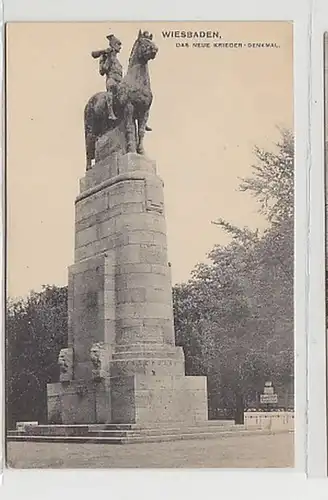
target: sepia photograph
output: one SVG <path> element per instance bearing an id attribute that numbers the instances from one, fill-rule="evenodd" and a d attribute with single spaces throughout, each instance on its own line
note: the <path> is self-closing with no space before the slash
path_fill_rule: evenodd
<path id="1" fill-rule="evenodd" d="M 6 196 L 7 204 L 6 277 L 6 465 L 14 469 L 141 468 L 294 468 L 294 222 L 293 23 L 285 21 L 183 22 L 116 22 L 15 22 L 6 24 Z"/>

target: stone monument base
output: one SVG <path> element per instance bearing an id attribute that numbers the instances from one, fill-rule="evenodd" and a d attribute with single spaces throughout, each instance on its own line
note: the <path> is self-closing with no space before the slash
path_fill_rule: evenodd
<path id="1" fill-rule="evenodd" d="M 166 424 L 174 422 L 183 422 L 187 425 L 195 424 L 207 421 L 207 402 L 206 377 L 194 376 L 157 376 L 134 374 L 136 375 L 112 377 L 106 380 L 85 382 L 74 381 L 57 383 L 48 385 L 48 422 L 52 424 L 105 424 L 109 423 L 118 424 L 132 424 L 143 425 Z"/>
<path id="2" fill-rule="evenodd" d="M 262 433 L 267 435 L 271 432 L 262 430 L 258 427 L 254 426 L 251 430 L 247 430 L 244 425 L 237 425 L 230 421 L 216 421 L 199 422 L 194 424 L 189 424 L 185 422 L 177 422 L 169 424 L 154 424 L 150 425 L 124 424 L 60 425 L 26 425 L 24 430 L 9 431 L 7 435 L 7 440 L 13 442 L 47 442 L 109 444 L 128 444 L 154 442 L 166 442 L 179 440 L 214 439 L 236 435 L 240 436 L 245 435 Z"/>

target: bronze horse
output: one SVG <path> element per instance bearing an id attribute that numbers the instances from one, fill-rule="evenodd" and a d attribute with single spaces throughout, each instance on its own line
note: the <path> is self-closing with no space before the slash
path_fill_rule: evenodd
<path id="1" fill-rule="evenodd" d="M 132 48 L 126 75 L 118 86 L 113 98 L 113 107 L 117 120 L 113 121 L 109 119 L 106 98 L 106 92 L 100 92 L 91 97 L 86 106 L 84 111 L 87 171 L 91 168 L 93 159 L 95 159 L 96 141 L 107 132 L 116 129 L 123 133 L 123 152 L 135 152 L 139 154 L 144 154 L 143 139 L 145 134 L 149 112 L 153 99 L 148 68 L 148 61 L 155 58 L 158 50 L 152 39 L 152 35 L 140 30 L 137 38 Z"/>

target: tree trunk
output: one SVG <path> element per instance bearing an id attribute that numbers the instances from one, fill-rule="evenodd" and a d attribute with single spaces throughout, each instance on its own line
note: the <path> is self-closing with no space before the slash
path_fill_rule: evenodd
<path id="1" fill-rule="evenodd" d="M 235 424 L 244 424 L 244 399 L 242 394 L 238 393 L 236 395 L 236 403 L 235 420 Z"/>

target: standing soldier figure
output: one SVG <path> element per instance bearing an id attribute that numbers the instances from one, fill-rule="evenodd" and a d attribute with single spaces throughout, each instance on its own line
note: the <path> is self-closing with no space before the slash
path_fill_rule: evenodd
<path id="1" fill-rule="evenodd" d="M 109 48 L 92 52 L 92 58 L 99 58 L 99 72 L 101 76 L 106 76 L 106 97 L 108 109 L 108 118 L 112 121 L 117 119 L 113 109 L 113 100 L 117 87 L 122 80 L 123 76 L 123 68 L 117 57 L 117 56 L 121 49 L 122 45 L 121 41 L 112 34 L 106 37 L 109 41 Z"/>

